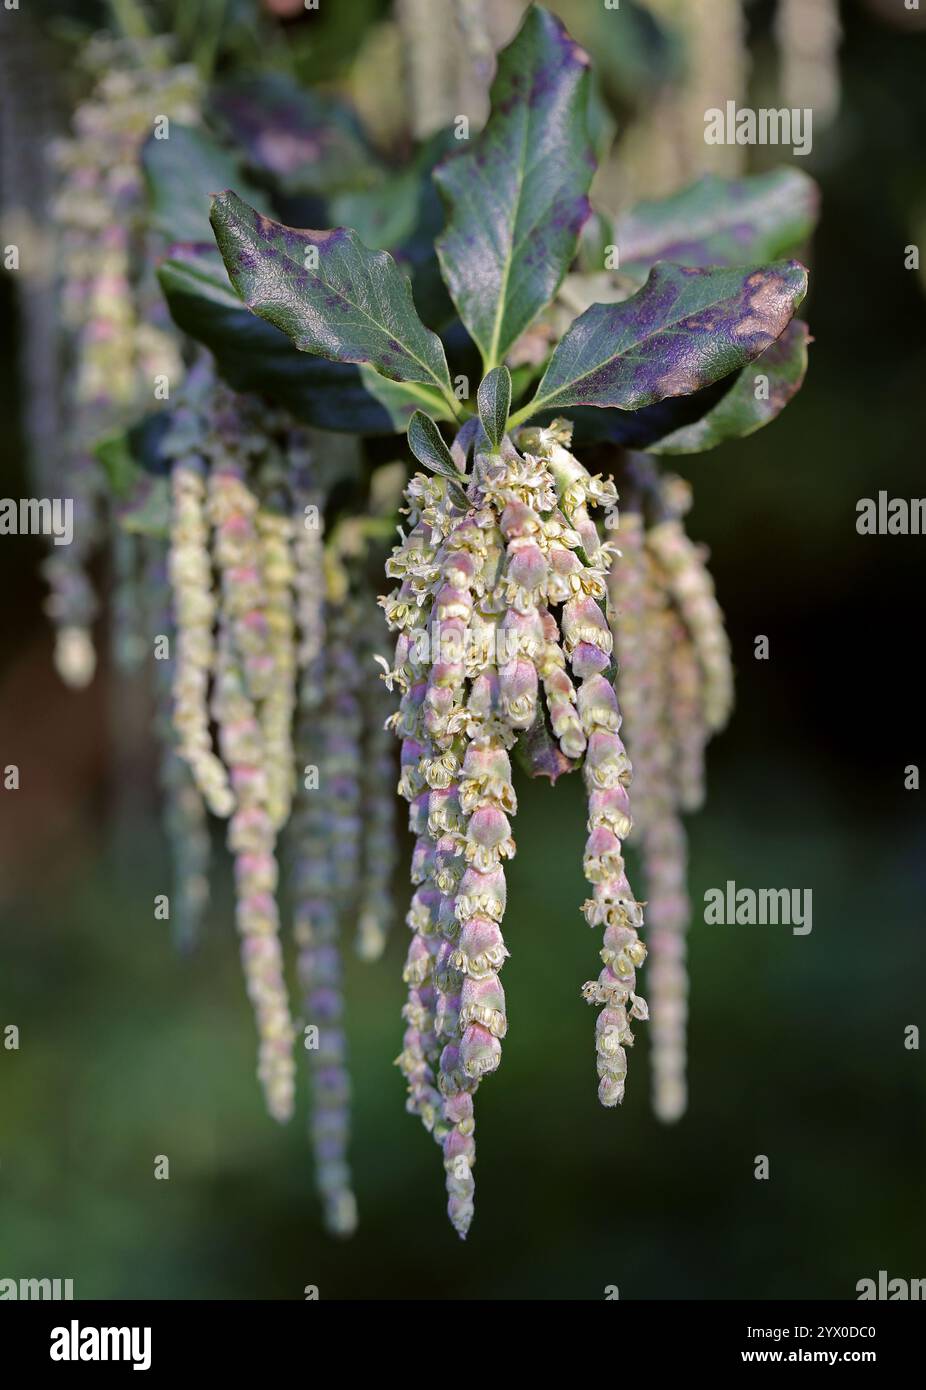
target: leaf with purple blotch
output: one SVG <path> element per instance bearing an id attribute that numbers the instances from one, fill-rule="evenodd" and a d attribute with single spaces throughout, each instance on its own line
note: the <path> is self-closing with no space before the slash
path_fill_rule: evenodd
<path id="1" fill-rule="evenodd" d="M 619 251 L 621 273 L 641 282 L 657 260 L 697 266 L 731 266 L 763 263 L 796 254 L 810 237 L 818 217 L 819 195 L 814 179 L 798 169 L 787 167 L 766 173 L 728 180 L 708 174 L 670 197 L 641 202 L 619 221 L 613 237 Z"/>
<path id="2" fill-rule="evenodd" d="M 532 5 L 515 39 L 501 54 L 491 94 L 492 110 L 487 124 L 466 153 L 449 157 L 434 173 L 449 210 L 446 229 L 436 243 L 442 272 L 461 318 L 482 354 L 486 371 L 501 363 L 503 356 L 555 294 L 575 253 L 578 236 L 589 212 L 587 193 L 596 163 L 588 131 L 588 59 L 555 17 Z"/>
<path id="3" fill-rule="evenodd" d="M 629 299 L 615 304 L 594 304 L 575 320 L 555 350 L 533 400 L 511 418 L 512 428 L 542 411 L 580 405 L 636 410 L 669 397 L 689 394 L 737 370 L 766 350 L 783 332 L 806 292 L 807 270 L 795 261 L 781 261 L 763 267 L 701 268 L 658 263 L 643 287 Z"/>
<path id="4" fill-rule="evenodd" d="M 444 415 L 457 413 L 441 339 L 421 322 L 415 309 L 409 280 L 387 252 L 367 249 L 352 230 L 343 228 L 323 231 L 294 229 L 262 216 L 229 190 L 214 199 L 211 218 L 216 240 L 234 287 L 248 308 L 287 334 L 298 349 L 341 362 L 366 363 L 385 378 L 414 386 L 420 400 Z"/>
<path id="5" fill-rule="evenodd" d="M 681 427 L 649 447 L 649 452 L 661 455 L 701 454 L 724 442 L 749 435 L 775 419 L 801 387 L 806 373 L 810 335 L 806 323 L 793 319 L 778 340 L 737 375 L 728 391 L 700 420 Z"/>

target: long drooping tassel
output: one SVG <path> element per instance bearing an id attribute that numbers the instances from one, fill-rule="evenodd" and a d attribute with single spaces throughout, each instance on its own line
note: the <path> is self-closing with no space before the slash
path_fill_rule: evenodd
<path id="1" fill-rule="evenodd" d="M 206 510 L 206 464 L 200 454 L 182 454 L 174 459 L 171 472 L 172 510 L 170 548 L 168 562 L 176 627 L 173 690 L 173 725 L 177 735 L 179 755 L 185 760 L 208 806 L 218 816 L 227 817 L 234 808 L 235 800 L 225 767 L 213 748 L 210 726 L 209 687 L 215 663 L 214 626 L 217 608 L 209 544 L 210 531 Z"/>
<path id="2" fill-rule="evenodd" d="M 302 762 L 310 757 L 316 733 L 319 747 L 318 785 L 302 786 L 292 827 L 294 849 L 294 935 L 298 950 L 298 972 L 304 1000 L 306 1037 L 312 1095 L 311 1135 L 317 1187 L 322 1200 L 325 1225 L 334 1235 L 349 1236 L 357 1226 L 357 1208 L 347 1156 L 350 1130 L 350 1081 L 347 1062 L 340 942 L 338 865 L 333 858 L 338 838 L 331 819 L 338 813 L 331 801 L 335 784 L 342 777 L 341 746 L 344 736 L 335 702 L 340 678 L 337 667 L 324 656 L 312 682 L 319 683 L 324 696 L 320 710 L 311 697 L 300 709 L 299 744 Z M 329 648 L 340 641 L 336 622 L 329 632 Z"/>
<path id="3" fill-rule="evenodd" d="M 477 453 L 464 503 L 442 480 L 416 475 L 406 492 L 413 527 L 394 552 L 386 572 L 400 583 L 383 602 L 390 627 L 399 632 L 394 669 L 386 677 L 404 692 L 394 727 L 403 735 L 401 790 L 411 804 L 410 826 L 418 838 L 412 867 L 416 889 L 409 921 L 414 933 L 404 974 L 410 990 L 405 1047 L 399 1060 L 409 1082 L 409 1108 L 421 1114 L 443 1148 L 451 1222 L 464 1237 L 473 1216 L 474 1094 L 483 1075 L 498 1068 L 508 1017 L 499 972 L 508 954 L 501 932 L 506 896 L 503 862 L 515 853 L 510 820 L 516 809 L 508 751 L 548 715 L 561 752 L 537 768 L 554 777 L 585 751 L 593 821 L 586 863 L 596 890 L 585 911 L 592 923 L 605 925 L 605 970 L 588 997 L 645 1018 L 646 1004 L 635 992 L 635 969 L 645 954 L 636 932 L 642 917 L 624 876 L 622 859 L 597 841 L 629 829 L 626 788 L 630 768 L 617 732 L 620 722 L 612 687 L 601 672 L 610 666 L 611 639 L 601 607 L 612 544 L 602 544 L 588 506 L 614 507 L 614 486 L 590 475 L 564 448 L 572 431 L 561 421 L 546 431 L 523 431 L 519 451 L 507 440 L 491 454 Z M 623 1053 L 608 1055 L 609 1043 L 599 1045 L 602 1100 L 615 1104 L 623 1087 Z M 435 1078 L 442 1096 L 436 1117 L 433 1102 Z M 578 695 L 566 671 L 567 661 L 581 686 Z M 631 1041 L 625 1019 L 619 1031 L 623 1041 Z"/>
<path id="4" fill-rule="evenodd" d="M 167 66 L 158 44 L 126 44 L 100 38 L 87 46 L 87 62 L 97 81 L 91 96 L 75 112 L 72 136 L 54 148 L 61 186 L 52 211 L 59 235 L 58 262 L 61 273 L 61 312 L 72 359 L 70 399 L 67 403 L 69 452 L 65 465 L 65 492 L 74 504 L 74 541 L 50 555 L 43 569 L 51 590 L 46 606 L 56 630 L 55 663 L 64 681 L 75 686 L 87 685 L 94 673 L 95 659 L 91 628 L 98 607 L 87 570 L 101 531 L 102 477 L 91 448 L 106 430 L 130 417 L 145 399 L 153 399 L 152 365 L 176 384 L 182 375 L 182 362 L 172 337 L 144 322 L 136 296 L 136 270 L 142 229 L 143 185 L 139 154 L 160 113 L 170 112 L 172 120 L 196 121 L 199 93 L 194 69 Z"/>
<path id="5" fill-rule="evenodd" d="M 220 745 L 237 805 L 229 825 L 229 847 L 235 857 L 236 909 L 247 989 L 255 1012 L 259 1043 L 258 1072 L 270 1116 L 284 1122 L 291 1117 L 294 1100 L 293 1028 L 284 976 L 276 895 L 278 872 L 275 854 L 276 832 L 269 808 L 270 796 L 263 735 L 254 698 L 253 634 L 267 625 L 260 582 L 259 551 L 255 521 L 257 501 L 245 481 L 243 465 L 231 446 L 236 432 L 228 419 L 228 436 L 216 440 L 218 463 L 214 461 L 209 480 L 209 508 L 214 528 L 214 554 L 221 581 L 221 607 L 213 709 L 220 732 Z M 253 612 L 261 621 L 247 622 Z M 250 681 L 247 662 L 252 657 Z"/>
<path id="6" fill-rule="evenodd" d="M 189 953 L 198 943 L 204 913 L 209 901 L 211 844 L 205 803 L 187 764 L 177 751 L 177 734 L 173 724 L 172 660 L 154 659 L 154 726 L 160 749 L 160 782 L 163 798 L 163 824 L 169 846 L 173 876 L 170 917 L 173 938 L 179 951 Z M 159 541 L 148 537 L 144 545 L 145 612 L 152 641 L 165 637 L 175 660 L 177 637 L 171 609 L 171 592 L 167 570 L 167 547 Z"/>

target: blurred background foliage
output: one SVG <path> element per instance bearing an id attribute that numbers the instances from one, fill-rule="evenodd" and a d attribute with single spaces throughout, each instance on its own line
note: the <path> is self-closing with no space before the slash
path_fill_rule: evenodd
<path id="1" fill-rule="evenodd" d="M 861 496 L 922 494 L 926 305 L 921 278 L 904 266 L 904 247 L 922 240 L 926 212 L 924 20 L 895 0 L 843 3 L 839 109 L 805 162 L 824 194 L 806 313 L 816 340 L 805 390 L 766 432 L 682 465 L 696 492 L 689 533 L 708 544 L 739 671 L 737 715 L 709 755 L 709 806 L 691 823 L 691 1104 L 682 1123 L 665 1129 L 649 1113 L 646 1028 L 640 1028 L 623 1109 L 606 1113 L 596 1101 L 591 1014 L 578 987 L 596 969 L 598 942 L 581 921 L 583 810 L 579 782 L 522 786 L 505 933 L 513 956 L 504 976 L 512 1025 L 501 1071 L 479 1091 L 478 1217 L 464 1247 L 444 1220 L 443 1176 L 434 1147 L 403 1109 L 403 1081 L 390 1062 L 399 1049 L 407 863 L 395 880 L 396 930 L 380 965 L 347 964 L 360 1232 L 342 1246 L 321 1235 L 302 1120 L 280 1132 L 265 1117 L 254 1075 L 254 1029 L 242 986 L 229 889 L 221 873 L 204 944 L 190 960 L 177 957 L 152 905 L 170 877 L 157 806 L 154 752 L 133 696 L 105 667 L 86 693 L 67 693 L 54 676 L 34 538 L 1 541 L 0 763 L 20 765 L 21 790 L 0 792 L 0 1024 L 20 1027 L 20 1051 L 0 1051 L 0 1277 L 73 1277 L 78 1297 L 297 1298 L 313 1283 L 323 1298 L 600 1298 L 615 1283 L 623 1298 L 853 1298 L 860 1277 L 923 1275 L 924 1086 L 922 1052 L 904 1050 L 904 1027 L 924 1024 L 925 793 L 904 790 L 904 767 L 925 762 L 921 661 L 922 538 L 857 536 L 855 503 Z M 277 51 L 300 83 L 322 83 L 354 99 L 371 140 L 392 160 L 412 149 L 397 29 L 383 0 L 318 7 L 268 0 Z M 599 4 L 553 4 L 592 54 L 611 119 L 625 124 L 673 96 L 686 60 L 685 35 L 662 0 L 642 22 L 639 52 L 612 52 Z M 814 931 L 698 925 L 704 890 L 725 884 L 813 889 Z M 5 497 L 27 492 L 11 278 L 3 278 L 0 464 Z M 231 0 L 217 34 L 207 32 L 214 5 L 176 5 L 177 18 L 220 74 L 253 39 L 255 5 Z M 749 4 L 750 90 L 757 105 L 777 91 L 773 4 Z M 64 49 L 91 23 L 91 5 L 45 4 L 47 30 Z M 516 26 L 519 4 L 493 6 L 493 40 L 504 42 Z M 780 162 L 782 151 L 750 150 L 749 169 Z M 157 1154 L 170 1157 L 170 1181 L 153 1180 Z M 770 660 L 753 660 L 756 635 L 770 637 Z M 757 1154 L 769 1155 L 770 1181 L 753 1178 Z M 605 191 L 621 202 L 621 185 L 609 165 Z"/>

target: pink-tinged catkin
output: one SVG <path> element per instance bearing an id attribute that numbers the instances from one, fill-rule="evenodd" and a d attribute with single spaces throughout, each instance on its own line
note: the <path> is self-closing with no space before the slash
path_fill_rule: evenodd
<path id="1" fill-rule="evenodd" d="M 609 611 L 614 640 L 617 669 L 616 682 L 623 722 L 623 735 L 631 757 L 634 771 L 634 840 L 639 838 L 648 819 L 648 792 L 655 779 L 654 769 L 660 760 L 664 736 L 663 713 L 657 698 L 662 687 L 658 652 L 652 641 L 654 616 L 666 607 L 664 591 L 653 584 L 654 566 L 645 546 L 643 519 L 639 511 L 625 507 L 622 511 L 619 535 L 619 550 L 608 575 Z"/>
<path id="2" fill-rule="evenodd" d="M 652 699 L 659 718 L 659 736 L 655 743 L 646 800 L 647 814 L 643 829 L 641 850 L 646 887 L 649 955 L 648 976 L 651 1023 L 652 1104 L 657 1117 L 667 1123 L 679 1119 L 686 1107 L 686 1031 L 688 990 L 685 935 L 691 915 L 687 890 L 687 841 L 679 809 L 678 780 L 678 739 L 673 719 L 688 712 L 689 690 L 679 709 L 674 700 L 678 693 L 673 683 L 675 653 L 683 648 L 686 638 L 684 626 L 670 605 L 658 601 L 665 591 L 659 566 L 650 558 L 650 590 L 653 597 L 647 634 L 655 676 Z M 700 709 L 694 711 L 701 728 Z"/>
<path id="3" fill-rule="evenodd" d="M 210 464 L 207 510 L 214 530 L 216 556 L 221 581 L 223 613 L 228 623 L 249 694 L 254 701 L 264 700 L 273 682 L 273 667 L 261 544 L 257 526 L 258 498 L 249 481 L 252 470 L 252 453 L 245 432 L 250 422 L 240 400 L 218 385 L 213 408 L 213 427 L 204 445 Z"/>
<path id="4" fill-rule="evenodd" d="M 678 807 L 685 812 L 697 811 L 703 805 L 705 796 L 705 749 L 707 737 L 702 694 L 702 678 L 695 648 L 682 622 L 676 614 L 670 652 L 668 723 L 674 747 L 674 771 L 675 791 Z"/>
<path id="5" fill-rule="evenodd" d="M 502 859 L 515 851 L 499 795 L 513 812 L 506 748 L 516 736 L 506 723 L 495 661 L 502 546 L 494 510 L 474 505 L 463 509 L 451 501 L 444 482 L 416 475 L 406 492 L 413 529 L 394 552 L 386 573 L 402 582 L 383 603 L 390 626 L 399 633 L 394 670 L 389 676 L 404 692 L 394 727 L 402 738 L 400 790 L 410 804 L 410 826 L 416 838 L 412 872 L 416 889 L 408 920 L 414 934 L 404 972 L 410 995 L 404 1012 L 407 1028 L 399 1063 L 409 1084 L 409 1108 L 419 1114 L 440 1144 L 446 1173 L 449 1217 L 458 1233 L 465 1237 L 472 1219 L 475 1159 L 473 1097 L 482 1074 L 497 1067 L 505 1025 L 504 998 L 496 973 L 505 955 L 497 925 L 501 912 L 490 925 L 498 941 L 479 944 L 479 928 L 486 925 L 480 887 L 487 875 L 496 883 Z M 515 718 L 522 692 L 513 679 L 504 708 Z M 482 765 L 500 752 L 507 767 Z"/>
<path id="6" fill-rule="evenodd" d="M 266 806 L 268 793 L 260 727 L 234 645 L 230 622 L 223 617 L 219 635 L 214 709 L 223 755 L 229 768 L 237 805 L 229 825 L 228 843 L 235 862 L 236 912 L 247 991 L 254 1010 L 258 1035 L 258 1075 L 271 1117 L 285 1123 L 292 1116 L 294 1100 L 295 1068 L 293 1055 L 294 1033 L 285 981 L 276 896 L 278 872 L 275 854 L 276 834 Z"/>
<path id="7" fill-rule="evenodd" d="M 723 728 L 729 720 L 733 702 L 733 678 L 729 640 L 703 551 L 689 539 L 679 517 L 668 517 L 649 529 L 645 540 L 665 575 L 668 589 L 688 630 L 700 663 L 703 680 L 702 691 L 704 718 L 709 730 L 715 732 Z"/>
<path id="8" fill-rule="evenodd" d="M 236 910 L 247 989 L 256 1015 L 259 1043 L 258 1073 L 271 1116 L 286 1121 L 292 1114 L 294 1093 L 293 1028 L 284 977 L 277 904 L 276 829 L 269 809 L 270 793 L 263 732 L 246 668 L 249 656 L 254 654 L 247 617 L 254 611 L 264 618 L 259 546 L 255 522 L 258 501 L 245 480 L 245 466 L 233 445 L 231 416 L 222 416 L 222 431 L 213 436 L 213 461 L 209 479 L 209 509 L 214 528 L 213 541 L 215 564 L 221 580 L 221 610 L 213 709 L 220 731 L 220 745 L 237 803 L 229 828 L 229 846 L 235 856 Z"/>
<path id="9" fill-rule="evenodd" d="M 613 640 L 603 605 L 606 594 L 605 578 L 615 548 L 611 542 L 601 544 L 588 510 L 589 503 L 613 510 L 617 498 L 613 483 L 590 475 L 568 451 L 568 428 L 556 421 L 550 431 L 541 433 L 540 445 L 554 475 L 567 523 L 580 535 L 585 558 L 574 593 L 564 604 L 561 621 L 565 649 L 574 678 L 580 682 L 577 704 L 587 742 L 583 770 L 588 806 L 588 834 L 583 861 L 584 872 L 593 892 L 583 907 L 588 924 L 606 928 L 601 956 L 604 968 L 596 981 L 587 982 L 582 991 L 587 1001 L 603 1006 L 595 1027 L 599 1099 L 608 1107 L 623 1100 L 627 1063 L 625 1048 L 633 1043 L 630 1020 L 648 1018 L 647 1002 L 636 991 L 636 971 L 647 955 L 639 934 L 643 911 L 628 882 L 622 847 L 632 827 L 629 796 L 632 768 L 620 735 L 621 717 L 612 677 Z"/>
<path id="10" fill-rule="evenodd" d="M 666 1123 L 678 1119 L 686 1107 L 686 1033 L 688 988 L 685 933 L 691 916 L 686 884 L 687 842 L 679 811 L 698 807 L 703 799 L 703 755 L 707 733 L 702 695 L 703 678 L 693 642 L 680 612 L 674 607 L 668 577 L 653 548 L 646 544 L 640 512 L 624 511 L 620 534 L 621 553 L 608 578 L 618 665 L 618 689 L 625 718 L 625 735 L 634 766 L 634 810 L 647 898 L 648 963 L 653 1109 Z"/>
<path id="11" fill-rule="evenodd" d="M 386 572 L 400 584 L 383 602 L 389 625 L 399 633 L 394 670 L 386 677 L 404 692 L 394 726 L 403 736 L 401 790 L 411 804 L 416 892 L 409 921 L 414 933 L 405 973 L 411 990 L 406 1045 L 400 1063 L 409 1079 L 410 1107 L 421 1113 L 441 1144 L 447 1176 L 449 1218 L 464 1237 L 473 1216 L 474 1094 L 482 1076 L 498 1067 L 508 1016 L 499 972 L 508 954 L 500 929 L 506 901 L 504 863 L 515 851 L 510 819 L 516 810 L 509 753 L 516 740 L 547 717 L 566 760 L 586 756 L 591 838 L 585 862 L 597 895 L 586 907 L 591 922 L 606 926 L 605 972 L 591 990 L 606 1009 L 598 1043 L 603 1100 L 614 1104 L 623 1085 L 622 1050 L 611 1046 L 615 1019 L 620 1042 L 630 1042 L 627 1015 L 646 1016 L 632 973 L 644 955 L 636 930 L 642 917 L 624 876 L 619 843 L 630 827 L 626 788 L 630 769 L 618 733 L 620 719 L 609 674 L 611 639 L 602 607 L 613 544 L 602 542 L 588 506 L 614 507 L 614 484 L 589 475 L 566 450 L 570 429 L 559 421 L 551 430 L 521 432 L 519 453 L 507 439 L 496 452 L 476 455 L 464 505 L 442 480 L 415 475 L 407 491 L 412 528 L 394 552 Z M 434 1112 L 434 1079 L 440 1091 L 439 1111 Z"/>

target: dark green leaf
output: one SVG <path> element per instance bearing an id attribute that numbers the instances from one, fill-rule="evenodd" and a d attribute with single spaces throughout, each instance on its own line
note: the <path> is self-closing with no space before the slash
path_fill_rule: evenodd
<path id="1" fill-rule="evenodd" d="M 470 151 L 449 158 L 434 174 L 448 206 L 448 226 L 436 244 L 443 274 L 462 319 L 481 351 L 486 369 L 499 364 L 507 351 L 554 295 L 574 255 L 579 232 L 588 214 L 587 193 L 595 163 L 587 128 L 588 59 L 553 16 L 532 5 L 516 38 L 501 54 L 492 93 L 492 115 Z"/>
<path id="2" fill-rule="evenodd" d="M 485 432 L 492 444 L 497 447 L 504 436 L 510 407 L 512 386 L 510 374 L 506 366 L 501 366 L 488 373 L 478 389 L 477 398 L 478 411 Z"/>
<path id="3" fill-rule="evenodd" d="M 400 384 L 385 380 L 370 369 L 333 362 L 298 351 L 287 336 L 247 309 L 230 285 L 222 260 L 214 246 L 177 246 L 157 272 L 174 321 L 187 334 L 211 349 L 222 377 L 236 390 L 266 394 L 305 423 L 324 429 L 368 435 L 403 430 L 419 399 Z"/>
<path id="4" fill-rule="evenodd" d="M 615 240 L 620 254 L 620 270 L 641 281 L 655 262 L 665 260 L 692 266 L 726 266 L 755 264 L 795 255 L 809 238 L 817 219 L 819 196 L 814 180 L 799 170 L 791 167 L 737 179 L 724 179 L 708 174 L 671 197 L 639 203 L 617 226 Z"/>
<path id="5" fill-rule="evenodd" d="M 461 474 L 454 463 L 452 455 L 435 422 L 421 411 L 417 410 L 412 414 L 408 429 L 408 440 L 411 451 L 415 458 L 431 471 L 459 481 Z"/>
<path id="6" fill-rule="evenodd" d="M 212 221 L 216 238 L 234 288 L 250 309 L 288 334 L 298 348 L 340 362 L 367 363 L 386 378 L 418 386 L 419 398 L 438 405 L 452 396 L 446 358 L 439 338 L 422 324 L 415 310 L 409 281 L 387 252 L 368 250 L 352 230 L 339 228 L 328 231 L 296 230 L 266 218 L 228 191 L 213 200 Z"/>
<path id="7" fill-rule="evenodd" d="M 149 138 L 142 150 L 142 161 L 149 193 L 151 221 L 169 242 L 200 242 L 210 239 L 209 211 L 212 195 L 233 183 L 242 187 L 245 195 L 260 204 L 261 195 L 244 184 L 236 158 L 202 131 L 171 122 L 169 139 Z"/>
<path id="8" fill-rule="evenodd" d="M 800 388 L 806 372 L 809 338 L 807 324 L 794 319 L 775 343 L 739 373 L 729 390 L 700 420 L 681 427 L 648 448 L 650 452 L 662 455 L 702 453 L 728 440 L 746 436 L 763 427 L 780 413 Z"/>
<path id="9" fill-rule="evenodd" d="M 532 418 L 538 411 L 584 405 L 635 410 L 672 396 L 689 394 L 735 371 L 762 353 L 781 335 L 806 292 L 807 271 L 795 261 L 781 261 L 768 266 L 706 269 L 659 262 L 640 291 L 622 303 L 593 305 L 575 321 L 556 348 L 533 401 L 511 419 L 513 424 Z"/>
<path id="10" fill-rule="evenodd" d="M 283 74 L 271 73 L 236 80 L 219 88 L 214 99 L 216 110 L 237 144 L 245 150 L 250 166 L 273 175 L 278 186 L 287 193 L 317 193 L 328 196 L 347 189 L 369 186 L 382 179 L 384 170 L 368 145 L 354 113 L 340 100 L 297 85 Z M 212 192 L 236 182 L 231 178 L 212 188 Z"/>

